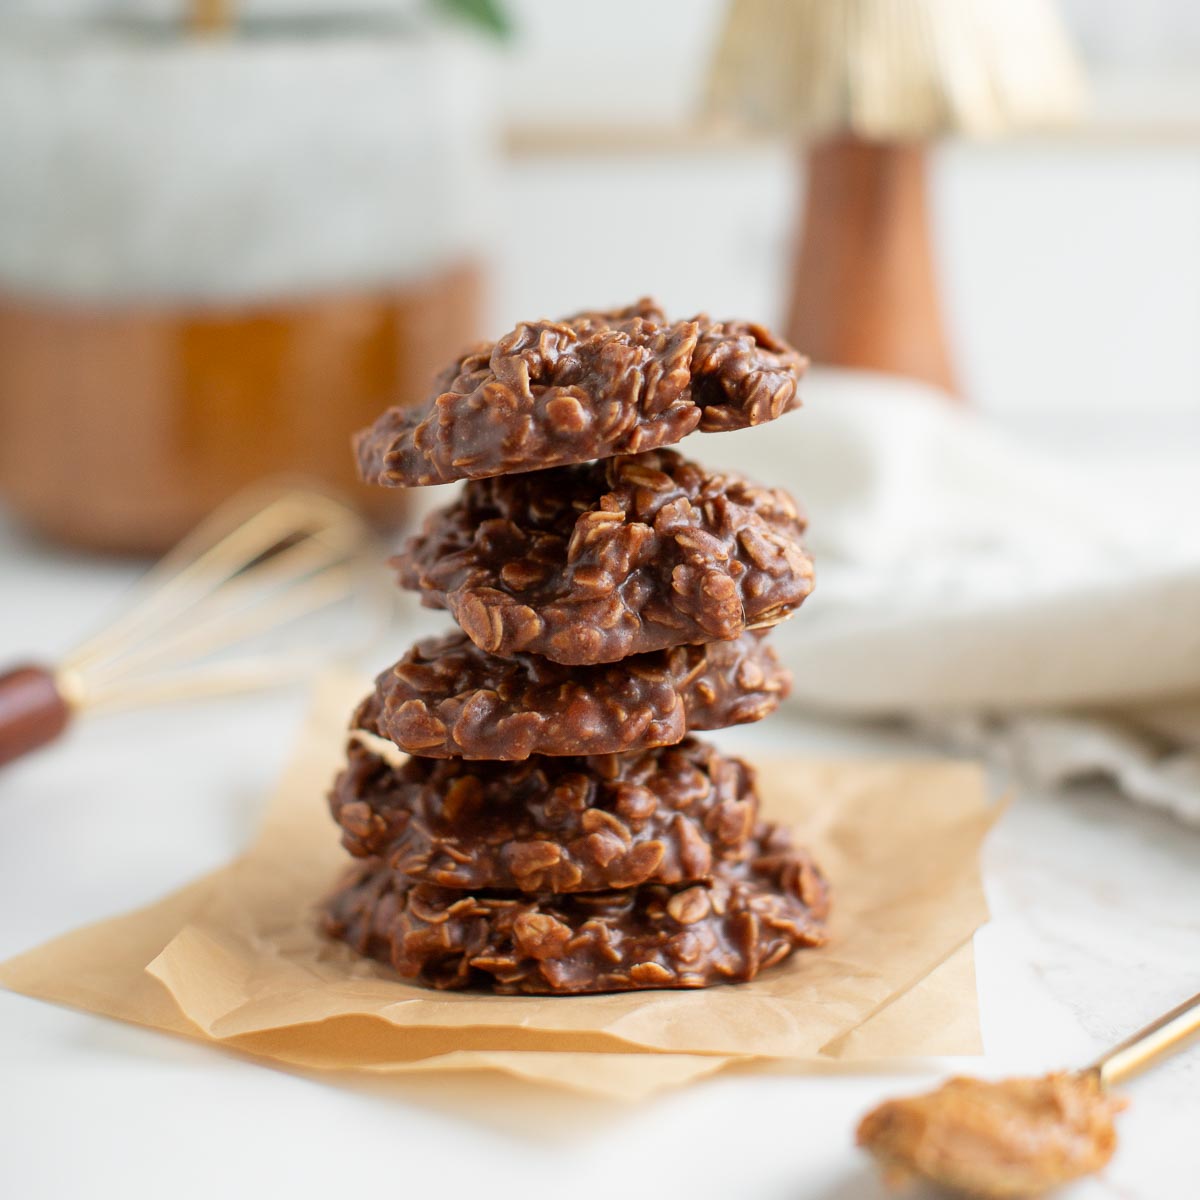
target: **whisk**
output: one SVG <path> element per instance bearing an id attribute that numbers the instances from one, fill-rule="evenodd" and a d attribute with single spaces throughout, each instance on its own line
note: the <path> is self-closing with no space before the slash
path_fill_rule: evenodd
<path id="1" fill-rule="evenodd" d="M 383 595 L 377 576 L 359 568 L 370 563 L 371 531 L 354 511 L 330 495 L 304 488 L 269 485 L 242 493 L 214 512 L 136 584 L 124 613 L 69 653 L 57 667 L 25 663 L 0 675 L 0 766 L 56 739 L 81 714 L 191 699 L 281 685 L 311 675 L 335 650 L 350 651 L 349 640 L 332 637 L 327 627 L 297 646 L 301 619 L 328 610 L 349 598 L 382 611 Z M 356 637 L 370 637 L 379 624 L 368 618 L 350 622 Z"/>

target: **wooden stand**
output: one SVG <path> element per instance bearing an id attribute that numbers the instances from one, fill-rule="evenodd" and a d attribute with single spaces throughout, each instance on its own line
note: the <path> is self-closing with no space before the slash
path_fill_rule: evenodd
<path id="1" fill-rule="evenodd" d="M 199 35 L 206 35 L 228 33 L 233 26 L 233 0 L 190 0 L 188 8 L 188 23 L 191 33 Z"/>
<path id="2" fill-rule="evenodd" d="M 45 535 L 76 546 L 125 554 L 161 554 L 229 495 L 267 476 L 303 474 L 324 482 L 389 527 L 403 522 L 409 511 L 406 490 L 366 487 L 357 482 L 350 438 L 388 406 L 420 402 L 436 374 L 478 335 L 484 283 L 480 264 L 462 262 L 391 287 L 371 286 L 276 300 L 83 303 L 0 291 L 0 490 L 8 507 Z"/>
<path id="3" fill-rule="evenodd" d="M 942 327 L 927 214 L 925 154 L 920 144 L 869 143 L 848 138 L 815 145 L 808 154 L 806 200 L 795 248 L 785 335 L 817 363 L 872 369 L 914 377 L 954 392 L 954 377 Z"/>

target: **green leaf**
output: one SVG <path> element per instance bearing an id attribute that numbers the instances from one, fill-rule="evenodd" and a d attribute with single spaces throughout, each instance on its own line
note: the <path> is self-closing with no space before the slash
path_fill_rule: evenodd
<path id="1" fill-rule="evenodd" d="M 435 6 L 458 18 L 478 26 L 499 37 L 506 38 L 512 34 L 512 26 L 505 11 L 497 0 L 434 0 Z"/>

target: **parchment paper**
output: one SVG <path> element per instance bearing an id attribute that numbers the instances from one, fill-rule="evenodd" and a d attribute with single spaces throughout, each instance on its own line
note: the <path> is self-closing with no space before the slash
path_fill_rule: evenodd
<path id="1" fill-rule="evenodd" d="M 192 1037 L 295 1067 L 385 1075 L 484 1069 L 627 1101 L 737 1065 L 776 1059 L 775 1068 L 978 1052 L 979 1042 L 970 937 L 987 916 L 978 873 L 978 847 L 997 810 L 987 802 L 979 770 L 970 764 L 759 762 L 767 814 L 794 824 L 833 881 L 835 907 L 830 946 L 801 952 L 750 984 L 703 990 L 570 998 L 532 998 L 434 992 L 406 984 L 316 932 L 315 907 L 347 861 L 325 807 L 324 793 L 342 752 L 345 718 L 362 686 L 339 679 L 322 686 L 296 756 L 269 808 L 259 840 L 242 859 L 148 908 L 76 931 L 0 966 L 0 982 L 14 990 Z"/>

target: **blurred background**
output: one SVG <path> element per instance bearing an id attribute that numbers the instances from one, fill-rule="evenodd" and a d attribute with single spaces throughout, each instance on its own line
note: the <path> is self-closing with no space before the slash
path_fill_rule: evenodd
<path id="1" fill-rule="evenodd" d="M 0 20 L 0 594 L 14 655 L 80 631 L 80 596 L 96 607 L 233 491 L 284 471 L 308 475 L 340 489 L 391 530 L 411 520 L 414 498 L 355 488 L 347 437 L 388 405 L 423 403 L 431 376 L 466 344 L 527 319 L 657 295 L 671 313 L 749 316 L 781 330 L 814 359 L 802 414 L 758 436 L 693 440 L 687 451 L 786 483 L 810 506 L 823 583 L 791 639 L 793 661 L 814 664 L 804 703 L 858 716 L 937 713 L 943 731 L 974 745 L 984 734 L 945 719 L 1031 712 L 1113 717 L 1125 737 L 1129 705 L 1200 695 L 1196 511 L 1200 410 L 1200 15 L 1188 0 L 610 0 L 598 5 L 509 0 L 3 0 Z M 1200 766 L 1180 794 L 1200 812 Z M 970 615 L 951 654 L 945 632 Z"/>
<path id="2" fill-rule="evenodd" d="M 983 861 L 994 921 L 979 945 L 988 1070 L 1078 1063 L 1195 989 L 1200 780 L 1200 3 L 1181 0 L 0 0 L 0 959 L 96 917 L 131 909 L 229 861 L 249 844 L 294 743 L 313 683 L 335 661 L 366 681 L 450 618 L 397 591 L 384 560 L 422 508 L 447 501 L 448 487 L 396 494 L 356 487 L 348 438 L 390 405 L 425 404 L 431 380 L 468 343 L 527 319 L 659 297 L 669 314 L 760 319 L 812 357 L 798 412 L 753 431 L 689 437 L 681 452 L 790 489 L 808 510 L 818 585 L 799 613 L 770 635 L 796 684 L 775 719 L 717 734 L 723 751 L 830 758 L 966 756 L 985 760 L 1007 805 Z M 239 1179 L 321 1181 L 422 1163 L 486 1161 L 488 1195 L 501 1195 L 506 1146 L 481 1124 L 439 1131 L 437 1094 L 408 1110 L 369 1103 L 290 1076 L 224 1075 L 207 1057 L 0 995 L 1 1126 L 27 1152 L 0 1154 L 0 1194 L 103 1194 L 106 1177 L 122 1194 L 235 1195 Z M 863 1176 L 829 1169 L 846 1137 L 824 1138 L 885 1086 L 867 1076 L 724 1092 L 731 1106 L 634 1112 L 624 1127 L 587 1117 L 604 1181 L 618 1143 L 633 1195 L 665 1176 L 661 1147 L 702 1127 L 734 1131 L 692 1168 L 713 1193 L 860 1195 Z M 1137 1098 L 1105 1196 L 1164 1195 L 1164 1174 L 1195 1141 L 1195 1063 Z M 539 1148 L 521 1131 L 512 1177 L 582 1181 L 584 1141 Z M 283 473 L 333 488 L 352 504 L 270 482 Z M 27 1165 L 35 1185 L 2 1187 Z M 305 780 L 313 805 L 329 781 Z"/>
<path id="3" fill-rule="evenodd" d="M 429 376 L 464 342 L 526 318 L 656 294 L 676 314 L 703 309 L 782 323 L 788 308 L 798 214 L 804 209 L 806 162 L 787 117 L 803 136 L 814 98 L 780 91 L 761 112 L 735 58 L 714 105 L 712 75 L 730 12 L 725 0 L 615 0 L 593 7 L 542 0 L 357 0 L 5 0 L 0 42 L 0 485 L 12 511 L 34 528 L 78 545 L 145 552 L 162 550 L 230 487 L 270 470 L 315 469 L 340 485 L 351 483 L 335 439 L 388 404 L 421 399 Z M 1058 10 L 1088 78 L 1075 109 L 1009 78 L 1011 109 L 994 120 L 955 103 L 912 129 L 928 146 L 928 229 L 955 389 L 977 409 L 1050 440 L 1200 437 L 1200 16 L 1186 0 L 1067 0 Z M 866 36 L 944 83 L 963 69 L 1044 70 L 1061 92 L 1063 63 L 1039 57 L 1044 30 L 1011 11 L 1005 53 L 970 45 L 970 37 L 995 39 L 998 4 L 982 3 L 979 29 L 933 51 L 884 28 Z M 826 39 L 816 61 L 863 53 L 854 35 L 812 26 L 774 39 Z M 904 3 L 898 23 L 937 29 L 947 5 Z M 783 19 L 766 3 L 739 15 L 769 29 Z"/>

